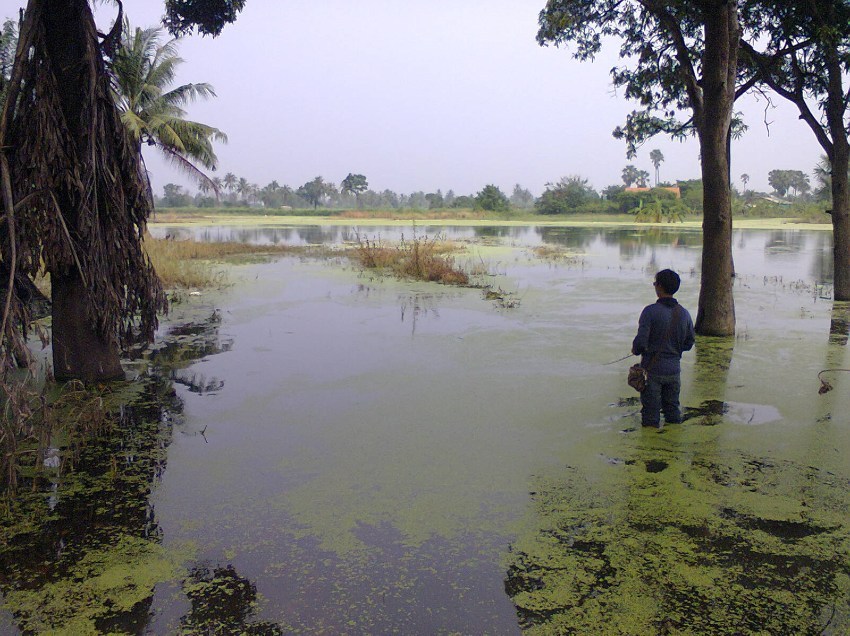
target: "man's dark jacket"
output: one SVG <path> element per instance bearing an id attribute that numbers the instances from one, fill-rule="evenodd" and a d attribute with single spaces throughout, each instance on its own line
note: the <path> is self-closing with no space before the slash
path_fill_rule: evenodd
<path id="1" fill-rule="evenodd" d="M 633 342 L 632 353 L 642 356 L 641 365 L 654 375 L 675 375 L 680 373 L 680 361 L 682 352 L 692 349 L 695 339 L 694 326 L 689 312 L 672 297 L 659 298 L 656 303 L 646 306 L 640 315 L 638 332 Z M 675 307 L 679 307 L 676 318 L 676 324 L 671 327 Z"/>

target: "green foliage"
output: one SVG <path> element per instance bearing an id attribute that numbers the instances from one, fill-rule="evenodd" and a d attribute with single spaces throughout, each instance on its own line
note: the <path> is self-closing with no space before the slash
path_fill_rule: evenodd
<path id="1" fill-rule="evenodd" d="M 599 196 L 588 183 L 588 180 L 576 175 L 561 178 L 557 183 L 547 183 L 545 191 L 535 203 L 536 211 L 541 214 L 567 214 L 579 212 L 582 207 L 599 200 Z"/>
<path id="2" fill-rule="evenodd" d="M 529 208 L 533 206 L 534 202 L 534 197 L 530 191 L 519 184 L 515 184 L 510 200 L 511 206 L 517 208 Z"/>
<path id="3" fill-rule="evenodd" d="M 782 203 L 755 196 L 749 196 L 741 199 L 735 211 L 748 218 L 784 218 L 806 223 L 831 224 L 831 217 L 826 211 L 830 204 L 824 201 L 800 201 L 790 204 Z"/>
<path id="4" fill-rule="evenodd" d="M 331 196 L 337 191 L 333 184 L 325 182 L 322 176 L 318 176 L 301 186 L 296 192 L 297 194 L 316 208 L 323 203 L 325 199 Z"/>
<path id="5" fill-rule="evenodd" d="M 496 186 L 491 184 L 486 186 L 475 196 L 475 207 L 489 211 L 506 211 L 510 209 L 510 202 L 504 193 Z"/>
<path id="6" fill-rule="evenodd" d="M 693 107 L 683 76 L 685 69 L 673 43 L 675 38 L 685 47 L 683 52 L 692 68 L 699 68 L 699 55 L 703 44 L 700 21 L 696 19 L 693 3 L 681 1 L 662 3 L 647 9 L 644 4 L 611 0 L 550 0 L 540 15 L 537 39 L 540 44 L 575 45 L 574 57 L 583 61 L 592 60 L 602 47 L 603 37 L 621 39 L 621 56 L 634 62 L 633 66 L 618 65 L 611 70 L 614 86 L 625 88 L 626 97 L 637 101 L 643 109 L 630 114 L 625 125 L 615 130 L 615 136 L 626 140 L 630 157 L 634 155 L 639 144 L 661 131 L 679 139 L 692 133 L 693 121 L 677 121 L 676 113 Z"/>
<path id="7" fill-rule="evenodd" d="M 199 34 L 217 36 L 226 24 L 234 22 L 239 12 L 244 8 L 245 0 L 166 0 L 165 6 L 166 12 L 163 20 L 170 33 L 175 36 L 187 35 L 197 28 Z"/>
<path id="8" fill-rule="evenodd" d="M 791 190 L 797 195 L 804 195 L 808 193 L 811 188 L 808 175 L 798 170 L 771 170 L 768 175 L 768 182 L 778 196 L 785 197 Z"/>
<path id="9" fill-rule="evenodd" d="M 680 181 L 676 183 L 680 189 L 681 197 L 682 202 L 690 209 L 696 212 L 701 212 L 703 209 L 703 184 L 701 179 L 694 179 L 692 180 Z"/>
<path id="10" fill-rule="evenodd" d="M 439 209 L 445 207 L 445 201 L 441 191 L 439 189 L 434 193 L 429 193 L 424 196 L 428 202 L 428 209 Z"/>
<path id="11" fill-rule="evenodd" d="M 190 195 L 183 191 L 183 187 L 179 185 L 171 183 L 169 183 L 164 186 L 164 195 L 161 200 L 161 204 L 166 207 L 186 207 L 193 204 L 193 199 Z"/>
<path id="12" fill-rule="evenodd" d="M 657 149 L 651 151 L 649 156 L 655 170 L 655 183 L 656 187 L 659 183 L 660 164 L 664 161 L 664 157 L 661 151 Z"/>
<path id="13" fill-rule="evenodd" d="M 623 191 L 615 196 L 614 200 L 617 204 L 621 212 L 635 215 L 637 221 L 645 222 L 682 221 L 685 216 L 693 212 L 674 192 L 660 188 L 654 188 L 648 191 L 636 192 Z"/>
<path id="14" fill-rule="evenodd" d="M 130 23 L 125 20 L 121 44 L 112 61 L 113 82 L 116 102 L 121 112 L 121 119 L 137 147 L 141 148 L 143 143 L 155 146 L 177 167 L 202 183 L 212 183 L 196 164 L 208 170 L 216 170 L 217 158 L 213 149 L 213 141 L 226 142 L 227 136 L 217 128 L 198 122 L 187 120 L 183 106 L 199 98 L 215 97 L 214 89 L 207 83 L 185 84 L 169 90 L 177 75 L 177 69 L 183 61 L 178 55 L 176 39 L 161 43 L 163 30 L 155 27 L 131 29 Z"/>
<path id="15" fill-rule="evenodd" d="M 341 183 L 340 191 L 344 194 L 348 193 L 353 194 L 357 197 L 368 189 L 368 183 L 366 177 L 361 174 L 355 174 L 349 173 Z"/>
<path id="16" fill-rule="evenodd" d="M 626 187 L 630 187 L 634 185 L 638 187 L 647 187 L 649 175 L 645 170 L 638 170 L 635 166 L 630 164 L 625 167 L 622 172 L 622 179 Z"/>
<path id="17" fill-rule="evenodd" d="M 454 197 L 451 204 L 451 207 L 457 209 L 469 209 L 475 207 L 475 201 L 474 197 L 467 195 L 460 195 Z"/>
<path id="18" fill-rule="evenodd" d="M 601 196 L 608 200 L 614 200 L 620 194 L 624 191 L 625 187 L 620 185 L 610 185 L 601 191 Z"/>

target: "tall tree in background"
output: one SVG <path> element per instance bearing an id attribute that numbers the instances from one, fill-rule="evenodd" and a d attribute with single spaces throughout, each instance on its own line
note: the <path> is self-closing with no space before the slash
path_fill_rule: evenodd
<path id="1" fill-rule="evenodd" d="M 743 3 L 742 18 L 752 34 L 752 43 L 743 42 L 743 56 L 758 80 L 797 107 L 801 118 L 810 128 L 826 154 L 830 164 L 831 180 L 834 269 L 834 299 L 842 301 L 850 300 L 850 151 L 850 85 L 850 4 L 845 0 L 809 0 L 798 2 L 761 0 Z"/>
<path id="2" fill-rule="evenodd" d="M 622 170 L 621 177 L 626 187 L 632 187 L 637 181 L 639 176 L 639 172 L 637 168 L 633 165 L 629 164 Z"/>
<path id="3" fill-rule="evenodd" d="M 704 190 L 703 245 L 700 294 L 696 324 L 697 332 L 706 335 L 732 335 L 736 329 L 733 294 L 732 219 L 730 173 L 730 147 L 733 107 L 736 96 L 748 89 L 749 84 L 736 90 L 737 63 L 740 35 L 737 2 L 729 0 L 678 0 L 667 2 L 652 0 L 549 0 L 539 17 L 539 44 L 575 45 L 574 58 L 590 61 L 601 49 L 604 39 L 613 36 L 621 41 L 621 57 L 634 62 L 632 67 L 616 67 L 612 71 L 614 85 L 625 87 L 626 98 L 637 100 L 643 109 L 629 114 L 625 126 L 615 129 L 615 136 L 625 139 L 629 156 L 634 156 L 639 145 L 656 134 L 665 133 L 678 138 L 695 133 L 700 143 L 702 178 Z M 680 112 L 690 114 L 683 123 L 675 117 Z"/>
<path id="4" fill-rule="evenodd" d="M 169 89 L 175 79 L 177 67 L 184 62 L 177 54 L 177 38 L 161 43 L 163 29 L 155 27 L 133 29 L 125 19 L 122 31 L 122 39 L 111 66 L 114 77 L 115 94 L 123 122 L 140 151 L 143 143 L 156 147 L 174 165 L 199 183 L 199 187 L 219 191 L 201 168 L 215 171 L 218 161 L 213 148 L 213 141 L 226 142 L 227 136 L 218 129 L 199 122 L 187 120 L 183 106 L 195 100 L 216 96 L 212 86 L 206 83 L 190 83 Z"/>
<path id="5" fill-rule="evenodd" d="M 657 187 L 659 182 L 660 166 L 663 161 L 664 161 L 664 157 L 661 151 L 657 149 L 653 149 L 650 153 L 649 157 L 654 167 L 655 173 L 655 184 Z"/>
<path id="6" fill-rule="evenodd" d="M 325 198 L 331 195 L 335 189 L 333 185 L 324 181 L 323 177 L 317 176 L 312 180 L 299 187 L 296 194 L 310 203 L 315 209 L 323 202 Z"/>
<path id="7" fill-rule="evenodd" d="M 510 209 L 510 203 L 506 195 L 496 186 L 492 184 L 488 184 L 475 196 L 475 204 L 478 208 L 489 211 L 506 211 Z"/>
<path id="8" fill-rule="evenodd" d="M 340 189 L 343 194 L 353 194 L 356 199 L 358 207 L 360 206 L 360 195 L 368 189 L 368 183 L 366 177 L 361 174 L 355 174 L 349 173 L 340 185 Z"/>
<path id="9" fill-rule="evenodd" d="M 239 180 L 233 172 L 229 172 L 224 175 L 223 181 L 223 186 L 230 192 L 235 192 L 236 188 L 238 184 Z"/>
<path id="10" fill-rule="evenodd" d="M 140 243 L 153 206 L 139 151 L 127 133 L 114 100 L 104 56 L 113 56 L 120 43 L 121 11 L 113 29 L 101 44 L 87 0 L 29 0 L 21 26 L 14 64 L 0 118 L 0 173 L 6 221 L 0 229 L 0 258 L 12 281 L 18 272 L 33 277 L 43 266 L 51 275 L 53 355 L 55 377 L 98 381 L 123 376 L 119 347 L 139 339 L 151 339 L 157 324 L 157 312 L 167 306 L 161 285 Z M 241 10 L 245 0 L 166 0 L 166 18 L 176 34 L 189 32 L 197 23 L 199 31 L 214 35 Z M 26 328 L 25 307 L 9 284 L 0 331 L 5 346 Z"/>

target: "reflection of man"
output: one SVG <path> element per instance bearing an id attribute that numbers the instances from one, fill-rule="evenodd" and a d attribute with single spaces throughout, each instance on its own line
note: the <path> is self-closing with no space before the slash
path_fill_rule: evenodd
<path id="1" fill-rule="evenodd" d="M 680 276 L 672 270 L 666 269 L 657 273 L 653 284 L 658 299 L 655 303 L 644 308 L 640 316 L 638 332 L 633 342 L 632 353 L 642 356 L 641 365 L 648 373 L 647 387 L 641 394 L 641 413 L 643 426 L 661 427 L 660 417 L 662 410 L 666 423 L 677 423 L 683 421 L 679 403 L 680 383 L 680 361 L 682 352 L 692 349 L 695 340 L 694 327 L 690 314 L 672 297 L 680 288 Z"/>

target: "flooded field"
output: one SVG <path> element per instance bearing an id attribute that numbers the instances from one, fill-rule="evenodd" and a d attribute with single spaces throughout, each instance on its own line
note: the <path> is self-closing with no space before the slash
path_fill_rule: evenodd
<path id="1" fill-rule="evenodd" d="M 637 396 L 625 383 L 627 356 L 641 308 L 654 300 L 653 274 L 668 266 L 683 274 L 679 300 L 696 315 L 701 241 L 699 231 L 655 228 L 313 226 L 280 228 L 155 228 L 160 236 L 310 245 L 439 233 L 460 244 L 457 262 L 479 272 L 477 281 L 516 300 L 508 307 L 476 289 L 403 281 L 362 272 L 342 258 L 288 258 L 233 267 L 230 287 L 203 297 L 164 327 L 148 361 L 131 362 L 133 405 L 122 409 L 117 431 L 84 451 L 76 470 L 57 479 L 46 492 L 32 493 L 5 513 L 0 632 L 201 634 L 350 633 L 699 633 L 842 634 L 850 632 L 850 373 L 827 373 L 835 389 L 820 396 L 819 370 L 849 367 L 850 306 L 831 301 L 831 236 L 826 232 L 791 230 L 735 232 L 737 338 L 699 340 L 683 361 L 682 397 L 687 419 L 660 432 L 640 429 Z"/>

